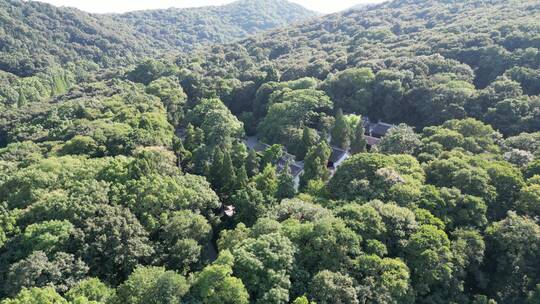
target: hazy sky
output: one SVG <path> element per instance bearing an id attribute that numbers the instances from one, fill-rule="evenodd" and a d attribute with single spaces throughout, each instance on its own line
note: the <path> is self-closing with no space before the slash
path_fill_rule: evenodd
<path id="1" fill-rule="evenodd" d="M 219 5 L 232 2 L 235 0 L 38 0 L 60 6 L 68 6 L 75 7 L 88 12 L 100 13 L 123 12 L 136 10 L 178 7 L 191 7 L 213 5 Z M 289 0 L 302 5 L 307 8 L 324 13 L 330 13 L 342 10 L 361 3 L 375 3 L 382 2 L 382 0 Z"/>

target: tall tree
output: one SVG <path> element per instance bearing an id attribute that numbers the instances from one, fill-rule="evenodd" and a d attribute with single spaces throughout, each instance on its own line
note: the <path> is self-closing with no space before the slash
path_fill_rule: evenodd
<path id="1" fill-rule="evenodd" d="M 248 177 L 252 177 L 258 174 L 259 173 L 260 159 L 255 150 L 251 149 L 250 150 L 246 159 L 246 169 Z"/>
<path id="2" fill-rule="evenodd" d="M 304 172 L 301 178 L 300 187 L 305 188 L 311 180 L 320 180 L 324 181 L 328 178 L 329 174 L 327 167 L 329 158 L 331 154 L 331 149 L 325 141 L 321 141 L 318 145 L 311 148 L 306 156 L 304 163 Z"/>
<path id="3" fill-rule="evenodd" d="M 354 135 L 352 140 L 350 149 L 352 154 L 356 154 L 364 152 L 366 152 L 367 142 L 365 137 L 365 133 L 364 120 L 360 119 L 354 131 Z"/>
<path id="4" fill-rule="evenodd" d="M 348 123 L 343 113 L 342 109 L 338 109 L 334 124 L 331 130 L 331 134 L 332 144 L 333 144 L 343 149 L 348 149 L 350 144 L 351 131 Z"/>
<path id="5" fill-rule="evenodd" d="M 213 189 L 215 189 L 219 190 L 223 187 L 225 179 L 222 179 L 222 172 L 224 160 L 224 154 L 220 148 L 216 146 L 214 150 L 212 161 L 212 166 L 211 164 L 209 175 L 210 173 L 209 179 L 211 182 Z"/>
<path id="6" fill-rule="evenodd" d="M 234 167 L 232 161 L 230 153 L 226 152 L 225 151 L 222 165 L 219 174 L 220 175 L 219 179 L 222 181 L 221 192 L 226 194 L 230 193 L 235 190 L 236 180 L 236 175 Z"/>
<path id="7" fill-rule="evenodd" d="M 212 264 L 204 268 L 200 273 L 196 275 L 191 291 L 192 297 L 206 304 L 249 304 L 249 295 L 242 281 L 238 278 L 232 276 L 234 263 L 234 258 L 228 249 L 221 252 L 217 260 Z"/>
<path id="8" fill-rule="evenodd" d="M 316 144 L 319 140 L 319 137 L 317 133 L 314 129 L 308 127 L 304 127 L 303 129 L 301 141 L 300 145 L 296 154 L 298 160 L 303 160 L 305 157 L 310 148 Z"/>
<path id="9" fill-rule="evenodd" d="M 291 172 L 290 166 L 290 162 L 287 162 L 284 167 L 284 168 L 278 177 L 278 186 L 276 195 L 278 199 L 291 198 L 296 194 L 294 179 Z"/>
<path id="10" fill-rule="evenodd" d="M 412 154 L 421 146 L 420 136 L 414 132 L 413 128 L 412 128 L 405 124 L 401 124 L 391 128 L 381 141 L 378 146 L 380 152 L 387 154 Z"/>
<path id="11" fill-rule="evenodd" d="M 275 197 L 278 185 L 278 179 L 277 181 L 276 171 L 275 167 L 270 164 L 268 164 L 261 173 L 255 176 L 253 180 L 258 190 L 268 197 Z"/>
<path id="12" fill-rule="evenodd" d="M 249 182 L 249 178 L 244 165 L 243 165 L 237 170 L 236 174 L 235 185 L 235 190 L 242 189 L 246 187 L 248 182 Z"/>

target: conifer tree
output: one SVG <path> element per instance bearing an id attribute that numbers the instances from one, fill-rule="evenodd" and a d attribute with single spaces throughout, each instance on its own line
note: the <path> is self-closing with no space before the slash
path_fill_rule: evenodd
<path id="1" fill-rule="evenodd" d="M 310 148 L 316 144 L 319 139 L 319 137 L 315 130 L 312 129 L 308 127 L 304 127 L 302 136 L 301 145 L 298 150 L 297 157 L 298 160 L 303 160 L 305 157 L 309 149 Z"/>
<path id="2" fill-rule="evenodd" d="M 202 144 L 204 140 L 204 135 L 202 130 L 193 126 L 193 125 L 189 124 L 186 128 L 186 133 L 184 142 L 185 146 L 188 150 L 192 151 L 199 147 Z"/>
<path id="3" fill-rule="evenodd" d="M 209 179 L 213 187 L 213 189 L 221 189 L 223 186 L 223 181 L 221 173 L 222 171 L 223 163 L 224 159 L 224 155 L 220 148 L 219 147 L 215 147 L 209 174 L 210 174 Z"/>
<path id="4" fill-rule="evenodd" d="M 326 141 L 322 141 L 316 146 L 311 148 L 305 158 L 304 163 L 304 172 L 301 178 L 300 186 L 303 188 L 308 185 L 309 181 L 314 180 L 320 180 L 324 181 L 328 179 L 328 171 L 327 167 L 329 158 L 331 154 L 331 149 Z"/>
<path id="5" fill-rule="evenodd" d="M 260 163 L 260 159 L 255 150 L 251 149 L 248 154 L 247 158 L 246 159 L 246 163 L 245 168 L 248 175 L 248 177 L 252 177 L 258 174 L 259 172 Z"/>
<path id="6" fill-rule="evenodd" d="M 221 185 L 222 185 L 220 189 L 222 193 L 232 193 L 236 185 L 236 176 L 230 153 L 226 152 L 224 155 L 222 165 L 219 174 L 219 180 L 221 180 Z"/>
<path id="7" fill-rule="evenodd" d="M 295 196 L 296 192 L 294 181 L 294 177 L 292 175 L 289 162 L 287 162 L 284 168 L 278 177 L 278 186 L 276 195 L 278 199 L 291 198 Z"/>
<path id="8" fill-rule="evenodd" d="M 275 167 L 270 164 L 268 164 L 261 173 L 254 177 L 254 181 L 258 190 L 268 197 L 275 197 L 276 192 L 278 183 Z"/>
<path id="9" fill-rule="evenodd" d="M 348 149 L 350 144 L 351 131 L 348 123 L 341 109 L 339 109 L 337 113 L 333 127 L 331 130 L 332 143 L 337 146 L 343 149 Z"/>
<path id="10" fill-rule="evenodd" d="M 173 140 L 173 150 L 175 154 L 176 158 L 177 166 L 184 168 L 185 168 L 191 157 L 191 152 L 185 149 L 183 143 L 180 139 L 175 137 Z"/>
<path id="11" fill-rule="evenodd" d="M 364 123 L 362 119 L 361 118 L 358 124 L 355 129 L 354 136 L 354 137 L 351 144 L 351 148 L 350 150 L 352 154 L 356 154 L 361 153 L 366 151 L 367 142 L 365 136 L 365 132 Z"/>
<path id="12" fill-rule="evenodd" d="M 249 181 L 248 174 L 247 176 L 246 167 L 244 166 L 242 166 L 237 170 L 236 174 L 235 189 L 236 190 L 242 189 L 246 187 Z"/>

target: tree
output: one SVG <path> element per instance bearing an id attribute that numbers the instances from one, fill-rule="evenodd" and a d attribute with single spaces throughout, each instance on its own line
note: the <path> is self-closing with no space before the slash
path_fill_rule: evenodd
<path id="1" fill-rule="evenodd" d="M 484 278 L 485 274 L 481 268 L 484 264 L 484 259 L 486 251 L 486 246 L 483 237 L 479 231 L 467 229 L 459 229 L 452 233 L 452 250 L 454 257 L 454 262 L 455 276 L 466 282 L 465 289 L 469 286 L 481 286 L 484 282 Z"/>
<path id="2" fill-rule="evenodd" d="M 377 146 L 380 152 L 387 154 L 414 154 L 421 145 L 420 136 L 414 132 L 412 128 L 404 124 L 400 124 L 400 125 L 392 127 Z"/>
<path id="3" fill-rule="evenodd" d="M 325 217 L 313 223 L 307 223 L 299 225 L 297 234 L 288 236 L 295 242 L 299 248 L 299 253 L 296 260 L 298 266 L 312 275 L 323 270 L 328 270 L 337 272 L 341 271 L 345 272 L 351 265 L 353 260 L 361 251 L 360 245 L 363 239 L 348 228 L 342 220 L 330 217 Z M 296 231 L 292 229 L 290 232 Z"/>
<path id="4" fill-rule="evenodd" d="M 266 216 L 281 222 L 285 221 L 289 219 L 298 221 L 302 223 L 309 222 L 313 222 L 321 219 L 327 217 L 331 217 L 332 215 L 331 211 L 317 204 L 305 201 L 298 198 L 292 199 L 284 199 L 267 213 Z"/>
<path id="5" fill-rule="evenodd" d="M 246 187 L 249 181 L 249 178 L 244 165 L 243 165 L 239 168 L 238 168 L 236 176 L 236 180 L 234 182 L 234 189 L 242 189 Z"/>
<path id="6" fill-rule="evenodd" d="M 15 297 L 10 299 L 6 299 L 1 302 L 3 304 L 68 304 L 68 302 L 52 288 L 48 287 L 39 288 L 33 287 L 35 288 L 25 289 L 21 290 Z"/>
<path id="7" fill-rule="evenodd" d="M 259 218 L 265 214 L 270 206 L 270 199 L 266 197 L 264 193 L 258 189 L 255 183 L 251 182 L 244 188 L 240 189 L 231 197 L 231 201 L 235 208 L 236 215 L 235 216 L 235 220 L 240 223 L 243 223 L 249 226 L 253 225 L 257 220 Z"/>
<path id="8" fill-rule="evenodd" d="M 463 80 L 457 80 L 449 74 L 438 77 L 431 78 L 411 90 L 408 96 L 408 98 L 418 113 L 412 116 L 415 118 L 406 122 L 418 127 L 422 127 L 441 124 L 452 119 L 462 119 L 466 117 L 467 113 L 465 109 L 466 104 L 475 98 L 476 91 L 473 84 Z"/>
<path id="9" fill-rule="evenodd" d="M 405 251 L 404 248 L 412 234 L 416 232 L 419 225 L 415 217 L 414 212 L 407 208 L 401 207 L 391 203 L 385 204 L 380 201 L 373 201 L 367 204 L 377 210 L 383 221 L 386 233 L 383 234 L 382 241 L 386 246 L 388 251 L 388 256 L 396 256 Z"/>
<path id="10" fill-rule="evenodd" d="M 438 218 L 442 220 L 449 231 L 459 228 L 465 228 L 466 227 L 483 229 L 488 222 L 487 217 L 487 206 L 482 198 L 475 196 L 462 194 L 459 189 L 451 188 L 438 188 L 427 184 L 423 189 L 423 194 L 417 204 L 419 207 L 428 210 Z"/>
<path id="11" fill-rule="evenodd" d="M 386 228 L 381 215 L 380 215 L 376 209 L 369 205 L 349 204 L 338 208 L 335 212 L 336 216 L 344 220 L 346 225 L 365 240 L 373 239 L 378 240 L 382 240 L 386 232 Z"/>
<path id="12" fill-rule="evenodd" d="M 203 247 L 210 241 L 212 229 L 209 223 L 202 215 L 196 214 L 188 210 L 174 212 L 169 215 L 164 224 L 160 236 L 163 249 L 162 261 L 171 269 L 179 270 L 182 273 L 187 273 L 191 270 L 201 266 L 202 260 Z"/>
<path id="13" fill-rule="evenodd" d="M 278 183 L 276 195 L 276 199 L 293 198 L 296 193 L 295 184 L 294 179 L 291 173 L 290 166 L 290 162 L 286 162 L 284 167 L 282 171 L 278 176 Z"/>
<path id="14" fill-rule="evenodd" d="M 115 297 L 112 303 L 141 304 L 177 304 L 181 303 L 182 299 L 187 293 L 189 289 L 189 285 L 186 279 L 173 271 L 167 271 L 161 267 L 145 267 L 139 266 L 129 276 L 126 281 L 119 286 Z"/>
<path id="15" fill-rule="evenodd" d="M 354 155 L 343 162 L 327 185 L 328 194 L 331 198 L 339 199 L 369 201 L 375 199 L 394 201 L 401 205 L 406 205 L 415 200 L 421 195 L 420 190 L 424 182 L 424 171 L 417 160 L 413 157 L 408 155 L 387 155 L 375 153 L 362 153 Z"/>
<path id="16" fill-rule="evenodd" d="M 306 89 L 294 90 L 286 89 L 273 94 L 273 101 L 266 116 L 261 122 L 258 127 L 258 133 L 262 138 L 266 142 L 283 144 L 288 148 L 294 147 L 295 143 L 301 140 L 302 130 L 305 126 L 316 128 L 322 127 L 323 123 L 332 109 L 333 105 L 330 99 L 324 92 L 313 89 Z M 294 140 L 290 139 L 293 134 Z"/>
<path id="17" fill-rule="evenodd" d="M 161 61 L 151 59 L 147 59 L 147 60 L 143 62 L 136 66 L 137 67 L 128 73 L 128 78 L 133 81 L 142 83 L 146 85 L 162 76 L 166 72 L 166 68 L 165 63 Z"/>
<path id="18" fill-rule="evenodd" d="M 261 161 L 261 168 L 265 168 L 269 165 L 277 165 L 278 161 L 282 158 L 285 152 L 282 146 L 278 144 L 274 144 L 263 151 Z"/>
<path id="19" fill-rule="evenodd" d="M 260 161 L 259 157 L 255 151 L 256 150 L 250 149 L 248 153 L 248 157 L 246 159 L 246 169 L 248 177 L 252 177 L 259 173 Z"/>
<path id="20" fill-rule="evenodd" d="M 86 219 L 82 227 L 77 232 L 74 241 L 74 245 L 79 249 L 79 253 L 90 268 L 90 274 L 97 276 L 111 283 L 118 283 L 127 277 L 138 264 L 151 256 L 155 252 L 148 238 L 148 234 L 135 217 L 129 210 L 122 207 L 115 206 L 101 205 L 96 211 L 94 215 Z"/>
<path id="21" fill-rule="evenodd" d="M 116 203 L 126 205 L 138 218 L 143 225 L 150 231 L 154 231 L 159 228 L 160 223 L 159 219 L 169 212 L 184 210 L 190 210 L 198 212 L 206 217 L 209 221 L 217 221 L 214 210 L 220 207 L 220 203 L 218 197 L 204 177 L 187 174 L 175 174 L 172 176 L 167 176 L 156 174 L 150 174 L 137 179 L 128 181 L 121 184 L 125 189 L 114 194 L 111 200 Z"/>
<path id="22" fill-rule="evenodd" d="M 352 154 L 356 154 L 361 153 L 366 151 L 367 142 L 365 136 L 365 130 L 364 123 L 363 119 L 360 119 L 357 125 L 354 130 L 354 135 L 351 144 L 351 152 Z"/>
<path id="23" fill-rule="evenodd" d="M 306 187 L 309 181 L 314 180 L 320 180 L 325 181 L 328 177 L 328 171 L 327 167 L 329 158 L 331 154 L 331 150 L 326 141 L 321 141 L 318 145 L 311 148 L 308 152 L 304 161 L 304 173 L 302 174 L 300 184 L 302 188 Z"/>
<path id="24" fill-rule="evenodd" d="M 361 255 L 356 259 L 350 272 L 352 277 L 356 280 L 358 299 L 361 303 L 414 303 L 414 291 L 410 284 L 410 276 L 409 269 L 405 263 L 399 258 L 384 258 L 374 255 Z"/>
<path id="25" fill-rule="evenodd" d="M 164 106 L 167 111 L 168 120 L 173 126 L 177 126 L 183 118 L 184 114 L 183 107 L 187 100 L 187 96 L 180 85 L 179 80 L 175 77 L 162 77 L 155 80 L 148 84 L 146 91 L 148 93 L 159 97 Z"/>
<path id="26" fill-rule="evenodd" d="M 336 108 L 344 109 L 346 112 L 361 113 L 366 113 L 371 105 L 372 93 L 372 86 L 376 76 L 370 68 L 351 68 L 334 75 L 330 75 L 324 82 L 324 89 L 330 97 L 335 103 Z"/>
<path id="27" fill-rule="evenodd" d="M 531 184 L 531 185 L 523 187 L 520 191 L 518 199 L 516 203 L 516 210 L 521 214 L 529 216 L 533 218 L 540 216 L 540 185 L 536 184 Z"/>
<path id="28" fill-rule="evenodd" d="M 489 283 L 487 290 L 491 291 L 490 295 L 495 298 L 497 302 L 508 303 L 524 303 L 528 293 L 532 291 L 536 288 L 535 284 L 540 281 L 539 273 L 536 270 L 536 262 L 540 257 L 540 228 L 533 220 L 519 216 L 513 212 L 509 212 L 506 218 L 498 222 L 492 223 L 486 230 L 486 267 L 490 270 L 489 274 L 492 278 Z"/>
<path id="29" fill-rule="evenodd" d="M 316 274 L 313 278 L 310 285 L 310 297 L 314 302 L 322 304 L 328 304 L 332 303 L 341 304 L 351 304 L 360 303 L 357 298 L 356 291 L 352 278 L 345 274 L 332 272 L 325 270 Z"/>
<path id="30" fill-rule="evenodd" d="M 442 302 L 445 297 L 451 290 L 450 285 L 453 279 L 453 271 L 451 261 L 453 257 L 450 247 L 450 242 L 445 232 L 440 230 L 433 226 L 423 225 L 412 235 L 405 249 L 407 263 L 410 268 L 412 276 L 412 284 L 416 292 L 423 297 L 425 303 L 434 303 L 430 301 Z"/>
<path id="31" fill-rule="evenodd" d="M 233 267 L 234 272 L 244 283 L 247 289 L 250 294 L 250 298 L 256 303 L 268 303 L 272 304 L 285 303 L 289 302 L 290 275 L 294 261 L 295 248 L 289 239 L 277 233 L 271 233 L 258 236 L 257 238 L 249 238 L 244 240 L 232 249 L 232 253 L 236 262 Z"/>
<path id="32" fill-rule="evenodd" d="M 79 282 L 68 291 L 65 295 L 66 299 L 71 302 L 75 302 L 79 299 L 83 298 L 89 301 L 94 301 L 100 303 L 106 303 L 110 300 L 112 300 L 115 294 L 115 290 L 109 287 L 96 278 L 89 278 Z"/>
<path id="33" fill-rule="evenodd" d="M 223 186 L 226 181 L 225 177 L 221 174 L 224 167 L 224 154 L 219 146 L 216 146 L 214 149 L 209 175 L 209 179 L 211 182 L 213 189 L 220 190 Z"/>
<path id="34" fill-rule="evenodd" d="M 66 246 L 74 227 L 69 221 L 48 221 L 29 225 L 25 230 L 22 236 L 21 249 L 28 253 L 35 251 L 42 251 L 47 253 L 54 252 L 64 249 Z"/>
<path id="35" fill-rule="evenodd" d="M 62 252 L 56 253 L 50 260 L 43 251 L 36 251 L 24 259 L 12 264 L 9 268 L 3 288 L 4 294 L 13 295 L 17 293 L 23 288 L 51 286 L 58 292 L 65 292 L 85 277 L 88 271 L 88 266 L 78 258 L 75 258 L 73 255 Z"/>
<path id="36" fill-rule="evenodd" d="M 217 260 L 213 264 L 206 267 L 196 276 L 190 291 L 191 296 L 204 304 L 249 304 L 249 295 L 242 281 L 231 274 L 233 274 L 234 258 L 228 250 L 220 252 Z"/>
<path id="37" fill-rule="evenodd" d="M 237 177 L 233 165 L 230 153 L 225 153 L 223 159 L 222 166 L 218 173 L 220 177 L 218 179 L 222 181 L 222 187 L 220 188 L 221 192 L 226 194 L 231 193 L 235 190 L 236 183 L 237 181 Z"/>
<path id="38" fill-rule="evenodd" d="M 270 164 L 267 164 L 263 171 L 253 178 L 253 182 L 255 183 L 257 189 L 263 193 L 266 197 L 271 198 L 275 197 L 278 186 L 278 180 L 276 175 L 276 171 L 274 166 Z"/>
<path id="39" fill-rule="evenodd" d="M 348 123 L 341 109 L 338 109 L 335 119 L 335 121 L 331 131 L 331 135 L 332 143 L 337 146 L 345 150 L 349 148 L 351 135 L 351 131 Z"/>
<path id="40" fill-rule="evenodd" d="M 295 154 L 296 155 L 298 160 L 303 160 L 305 157 L 310 148 L 316 145 L 316 143 L 321 139 L 315 130 L 308 127 L 303 127 L 301 142 Z"/>

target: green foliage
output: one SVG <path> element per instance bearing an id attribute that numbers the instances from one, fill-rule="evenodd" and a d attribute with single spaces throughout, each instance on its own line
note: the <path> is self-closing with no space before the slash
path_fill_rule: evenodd
<path id="1" fill-rule="evenodd" d="M 352 154 L 356 154 L 366 152 L 367 146 L 367 142 L 365 136 L 365 130 L 364 123 L 363 119 L 360 119 L 354 130 L 354 135 L 351 141 L 351 145 L 350 150 Z"/>
<path id="2" fill-rule="evenodd" d="M 414 298 L 413 291 L 410 280 L 410 272 L 408 267 L 401 259 L 383 258 L 373 255 L 362 255 L 355 260 L 352 272 L 353 277 L 358 281 L 358 297 L 359 301 L 365 301 L 369 303 L 414 303 Z"/>
<path id="3" fill-rule="evenodd" d="M 320 128 L 322 127 L 329 111 L 334 107 L 330 99 L 324 92 L 313 89 L 301 89 L 297 90 L 285 89 L 285 90 L 276 92 L 271 95 L 271 102 L 269 108 L 268 113 L 258 127 L 258 133 L 265 142 L 282 144 L 289 148 L 296 142 L 301 142 L 303 130 L 304 126 Z"/>
<path id="4" fill-rule="evenodd" d="M 527 296 L 526 291 L 535 288 L 534 284 L 538 281 L 538 272 L 534 270 L 535 266 L 531 263 L 538 259 L 538 249 L 540 245 L 540 228 L 535 222 L 530 219 L 518 216 L 514 213 L 510 212 L 506 218 L 501 221 L 491 224 L 486 230 L 487 265 L 493 269 L 494 278 L 490 282 L 490 286 L 489 290 L 500 290 L 500 293 L 491 295 L 498 301 L 513 303 L 517 303 L 525 300 Z"/>
<path id="5" fill-rule="evenodd" d="M 3 55 L 0 61 L 0 295 L 5 303 L 295 303 L 484 303 L 536 303 L 538 296 L 540 161 L 538 74 L 540 70 L 539 7 L 531 1 L 395 1 L 318 18 L 242 40 L 232 41 L 312 14 L 286 1 L 241 1 L 223 7 L 145 11 L 114 15 L 95 15 L 34 2 L 0 1 L 0 37 Z M 370 153 L 366 153 L 366 131 L 360 115 L 371 120 L 396 124 Z M 285 161 L 287 151 L 305 162 L 299 195 Z M 348 149 L 353 156 L 329 171 L 328 133 L 333 144 Z M 249 151 L 244 143 L 246 133 L 272 145 L 263 152 Z M 228 42 L 200 48 L 210 42 Z"/>
<path id="6" fill-rule="evenodd" d="M 291 198 L 295 196 L 296 192 L 294 179 L 291 173 L 290 167 L 290 163 L 286 162 L 283 170 L 278 176 L 278 183 L 276 193 L 276 198 L 279 199 Z"/>
<path id="7" fill-rule="evenodd" d="M 84 298 L 90 301 L 95 301 L 99 303 L 107 303 L 115 294 L 115 290 L 109 287 L 96 278 L 89 278 L 79 282 L 68 291 L 65 295 L 66 299 L 72 302 L 78 301 L 79 299 Z"/>
<path id="8" fill-rule="evenodd" d="M 247 238 L 232 248 L 232 253 L 235 259 L 235 263 L 233 268 L 234 272 L 244 283 L 252 301 L 256 303 L 287 303 L 289 300 L 289 293 L 290 283 L 289 276 L 293 266 L 295 249 L 293 245 L 289 239 L 277 233 L 270 233 L 253 238 Z"/>
<path id="9" fill-rule="evenodd" d="M 429 297 L 442 298 L 436 294 L 448 292 L 443 288 L 451 283 L 453 274 L 451 261 L 452 257 L 452 253 L 450 249 L 450 242 L 445 232 L 440 230 L 433 226 L 423 225 L 412 235 L 405 249 L 407 262 L 410 268 L 413 279 L 412 284 L 419 296 L 426 297 L 424 301 L 429 302 Z"/>
<path id="10" fill-rule="evenodd" d="M 353 304 L 360 303 L 357 298 L 352 278 L 346 275 L 339 273 L 335 273 L 328 271 L 321 271 L 314 276 L 311 282 L 310 287 L 311 290 L 310 295 L 314 302 L 324 304 L 337 303 L 341 304 L 348 303 Z"/>
<path id="11" fill-rule="evenodd" d="M 208 304 L 249 304 L 249 295 L 242 281 L 232 275 L 233 271 L 232 268 L 234 264 L 234 258 L 229 251 L 222 251 L 216 260 L 213 264 L 208 266 L 197 275 L 190 292 L 194 297 L 203 303 Z"/>
<path id="12" fill-rule="evenodd" d="M 203 248 L 210 239 L 212 230 L 206 219 L 202 216 L 189 211 L 185 210 L 175 212 L 169 215 L 165 221 L 166 223 L 162 228 L 162 232 L 160 236 L 162 240 L 163 254 L 162 258 L 165 264 L 171 269 L 176 269 L 183 273 L 187 273 L 190 269 L 195 268 L 201 264 Z"/>
<path id="13" fill-rule="evenodd" d="M 149 258 L 155 252 L 148 240 L 148 234 L 136 218 L 129 210 L 122 207 L 103 205 L 98 207 L 93 216 L 90 216 L 82 226 L 75 239 L 77 247 L 90 268 L 90 273 L 113 284 L 120 282 L 128 276 L 138 264 Z M 116 259 L 110 259 L 111 256 Z"/>
<path id="14" fill-rule="evenodd" d="M 331 131 L 332 144 L 344 149 L 348 149 L 350 144 L 351 130 L 349 125 L 345 118 L 341 109 L 339 109 L 337 113 L 333 127 Z"/>
<path id="15" fill-rule="evenodd" d="M 389 154 L 413 154 L 417 151 L 421 144 L 421 142 L 418 134 L 416 134 L 412 128 L 404 124 L 397 125 L 399 126 L 391 128 L 381 141 L 377 146 L 378 150 L 382 153 Z"/>
<path id="16" fill-rule="evenodd" d="M 167 271 L 161 267 L 137 267 L 125 282 L 120 285 L 114 298 L 113 303 L 126 303 L 133 304 L 152 303 L 159 304 L 157 303 L 177 304 L 182 303 L 182 298 L 187 294 L 189 287 L 186 279 L 173 271 Z"/>
<path id="17" fill-rule="evenodd" d="M 329 174 L 327 167 L 328 163 L 331 153 L 331 149 L 325 141 L 321 141 L 319 144 L 310 148 L 305 158 L 304 163 L 304 171 L 301 177 L 300 182 L 300 186 L 303 188 L 307 186 L 309 181 L 316 180 L 327 181 Z"/>
<path id="18" fill-rule="evenodd" d="M 41 3 L 30 3 L 9 0 L 0 6 L 3 15 L 2 32 L 6 37 L 6 47 L 5 55 L 0 62 L 0 69 L 21 76 L 30 76 L 51 66 L 61 64 L 72 63 L 74 68 L 92 61 L 106 67 L 132 64 L 143 57 L 175 50 L 188 51 L 198 46 L 214 43 L 226 42 L 313 16 L 315 13 L 285 1 L 244 1 L 224 6 L 186 10 L 180 9 L 135 12 L 117 15 L 101 15 L 91 14 L 69 8 L 57 7 Z M 54 81 L 58 91 L 62 86 L 63 82 L 56 78 Z M 183 28 L 177 28 L 175 24 L 183 24 Z M 199 20 L 208 22 L 201 26 Z M 16 24 L 19 30 L 15 33 Z"/>
<path id="19" fill-rule="evenodd" d="M 333 198 L 340 199 L 368 201 L 374 199 L 385 199 L 392 200 L 405 205 L 420 194 L 419 189 L 425 178 L 424 172 L 416 159 L 411 156 L 405 155 L 388 155 L 363 153 L 355 155 L 348 159 L 340 166 L 335 174 L 329 182 L 327 187 L 329 195 Z"/>
<path id="20" fill-rule="evenodd" d="M 28 226 L 25 230 L 22 237 L 22 244 L 23 248 L 27 248 L 27 252 L 36 251 L 50 252 L 62 248 L 65 244 L 73 230 L 73 225 L 68 221 L 50 221 Z"/>
<path id="21" fill-rule="evenodd" d="M 84 262 L 70 254 L 63 252 L 56 253 L 49 259 L 45 253 L 41 251 L 35 251 L 27 257 L 11 265 L 6 275 L 6 279 L 3 285 L 3 294 L 14 296 L 21 290 L 26 287 L 42 287 L 49 286 L 62 293 L 67 291 L 85 277 L 88 271 L 88 267 Z"/>
<path id="22" fill-rule="evenodd" d="M 69 303 L 63 298 L 51 287 L 39 288 L 24 289 L 20 292 L 13 298 L 10 299 L 6 299 L 1 302 L 3 304 L 65 304 Z"/>
<path id="23" fill-rule="evenodd" d="M 367 68 L 354 68 L 352 69 L 348 69 L 337 74 L 328 77 L 325 82 L 325 90 L 335 103 L 337 108 L 340 108 L 347 112 L 358 113 L 367 113 L 368 108 L 371 106 L 372 94 L 372 87 L 375 75 L 371 69 Z"/>

